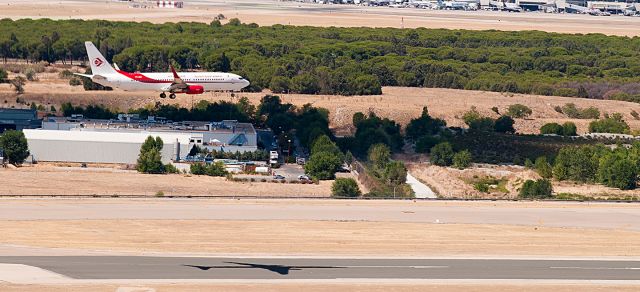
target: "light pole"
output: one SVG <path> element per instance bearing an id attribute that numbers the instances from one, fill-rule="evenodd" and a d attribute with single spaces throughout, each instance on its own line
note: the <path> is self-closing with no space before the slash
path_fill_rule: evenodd
<path id="1" fill-rule="evenodd" d="M 288 150 L 287 161 L 285 161 L 286 164 L 289 160 L 289 158 L 291 154 L 290 151 L 291 153 L 291 139 L 286 140 L 288 141 Z"/>

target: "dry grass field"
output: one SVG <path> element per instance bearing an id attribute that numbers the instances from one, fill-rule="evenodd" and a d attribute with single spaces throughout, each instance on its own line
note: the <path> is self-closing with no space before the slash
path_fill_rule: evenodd
<path id="1" fill-rule="evenodd" d="M 184 9 L 129 8 L 127 3 L 98 0 L 72 1 L 67 0 L 53 1 L 0 0 L 0 18 L 7 17 L 15 19 L 24 18 L 37 18 L 68 19 L 73 18 L 136 21 L 148 21 L 154 23 L 188 21 L 209 23 L 216 15 L 222 14 L 229 18 L 237 18 L 246 23 L 256 23 L 260 25 L 284 24 L 295 25 L 357 27 L 397 27 L 413 28 L 417 27 L 483 30 L 492 29 L 512 31 L 527 30 L 536 30 L 566 33 L 596 33 L 631 36 L 640 35 L 640 19 L 620 16 L 596 17 L 587 15 L 530 13 L 515 13 L 480 11 L 447 11 L 412 9 L 397 9 L 386 7 L 367 7 L 351 5 L 322 5 L 284 1 L 268 0 L 243 0 L 229 1 L 219 0 L 187 2 Z"/>
<path id="2" fill-rule="evenodd" d="M 352 256 L 419 257 L 463 257 L 467 256 L 504 257 L 514 256 L 543 257 L 636 257 L 640 256 L 640 232 L 617 229 L 567 228 L 486 224 L 444 224 L 354 221 L 236 220 L 114 220 L 22 220 L 0 221 L 0 227 L 3 233 L 0 243 L 25 246 L 87 250 L 106 250 L 114 252 L 141 253 L 220 255 Z"/>
<path id="3" fill-rule="evenodd" d="M 509 105 L 518 103 L 528 105 L 534 112 L 528 119 L 516 119 L 515 129 L 520 133 L 538 133 L 540 127 L 546 123 L 571 121 L 577 125 L 579 134 L 588 131 L 589 119 L 572 119 L 554 110 L 554 106 L 562 106 L 568 103 L 573 103 L 580 108 L 594 106 L 604 113 L 621 113 L 633 129 L 640 129 L 640 120 L 636 120 L 631 114 L 632 109 L 640 113 L 640 104 L 621 101 L 587 99 L 552 96 L 546 96 L 433 88 L 383 87 L 383 95 L 369 96 L 345 96 L 290 94 L 279 94 L 285 102 L 289 102 L 299 106 L 309 103 L 330 110 L 330 126 L 339 134 L 349 134 L 352 130 L 352 117 L 355 112 L 373 112 L 382 117 L 388 117 L 405 126 L 411 119 L 420 116 L 423 107 L 427 106 L 432 116 L 445 119 L 450 126 L 463 126 L 462 115 L 474 105 L 484 116 L 499 117 L 490 109 L 496 105 L 501 113 L 506 112 Z M 158 98 L 156 92 L 127 92 L 119 90 L 108 92 L 84 91 L 81 86 L 75 87 L 68 85 L 68 80 L 56 77 L 61 68 L 49 68 L 54 72 L 38 74 L 39 81 L 28 82 L 25 88 L 26 92 L 20 97 L 27 103 L 43 104 L 47 110 L 52 105 L 59 109 L 61 103 L 70 102 L 76 105 L 101 104 L 113 109 L 124 110 L 148 106 L 152 106 L 157 102 L 168 104 L 176 104 L 189 108 L 200 100 L 217 101 L 237 101 L 241 95 L 248 97 L 252 103 L 258 104 L 261 97 L 270 92 L 256 93 L 239 93 L 233 97 L 228 93 L 212 92 L 196 96 L 180 95 L 174 100 Z M 4 106 L 29 107 L 16 104 L 16 96 L 8 84 L 0 84 L 0 101 Z"/>
<path id="4" fill-rule="evenodd" d="M 133 195 L 154 196 L 160 191 L 166 196 L 293 196 L 328 197 L 331 192 L 331 181 L 323 181 L 318 184 L 285 184 L 266 182 L 232 182 L 220 177 L 196 176 L 177 174 L 159 175 L 141 174 L 134 171 L 127 171 L 110 168 L 96 169 L 86 169 L 43 166 L 25 167 L 14 169 L 0 169 L 0 179 L 3 185 L 0 194 L 7 195 L 101 195 L 115 196 L 122 195 Z"/>

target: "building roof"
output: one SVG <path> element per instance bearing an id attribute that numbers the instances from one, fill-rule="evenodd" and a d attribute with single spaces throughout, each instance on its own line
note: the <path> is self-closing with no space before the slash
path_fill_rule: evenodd
<path id="1" fill-rule="evenodd" d="M 191 134 L 181 133 L 153 132 L 142 131 L 136 132 L 120 132 L 98 131 L 92 131 L 87 129 L 66 131 L 58 130 L 26 129 L 23 131 L 27 140 L 31 139 L 38 140 L 74 141 L 95 142 L 128 143 L 142 143 L 146 140 L 148 136 L 158 136 L 162 139 L 164 143 L 173 143 L 176 139 L 182 144 L 188 144 L 191 137 Z"/>

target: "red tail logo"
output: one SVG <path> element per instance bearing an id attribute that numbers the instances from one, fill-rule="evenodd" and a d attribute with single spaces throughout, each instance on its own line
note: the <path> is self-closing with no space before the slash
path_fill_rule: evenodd
<path id="1" fill-rule="evenodd" d="M 94 60 L 94 64 L 98 67 L 100 67 L 104 62 L 99 58 L 97 58 Z"/>

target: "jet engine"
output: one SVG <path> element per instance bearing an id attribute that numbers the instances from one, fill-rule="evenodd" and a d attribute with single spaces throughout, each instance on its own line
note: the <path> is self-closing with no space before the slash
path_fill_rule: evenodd
<path id="1" fill-rule="evenodd" d="M 189 85 L 185 91 L 186 94 L 202 94 L 204 91 L 204 89 L 202 85 Z"/>

